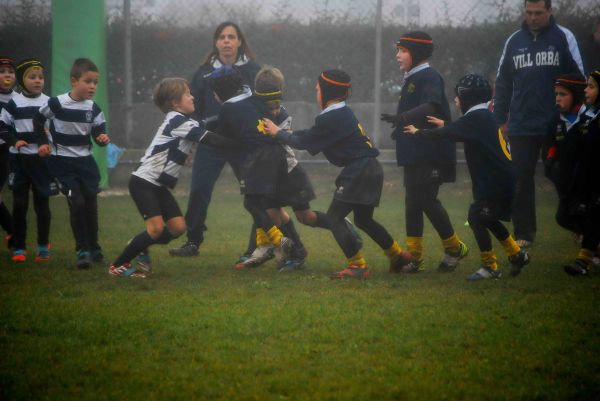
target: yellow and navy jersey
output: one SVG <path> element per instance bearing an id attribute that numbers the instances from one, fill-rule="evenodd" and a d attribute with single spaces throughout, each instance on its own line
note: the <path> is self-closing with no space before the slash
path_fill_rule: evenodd
<path id="1" fill-rule="evenodd" d="M 446 139 L 456 142 L 464 142 L 464 151 L 472 182 L 474 201 L 487 200 L 494 200 L 513 197 L 515 189 L 515 174 L 512 164 L 509 148 L 491 112 L 487 109 L 487 105 L 483 103 L 470 108 L 465 114 L 454 122 L 450 122 L 441 128 L 419 130 L 417 135 L 427 140 L 436 139 Z"/>
<path id="2" fill-rule="evenodd" d="M 18 150 L 12 145 L 9 152 L 15 154 L 19 153 L 22 154 L 37 155 L 38 151 L 38 144 L 44 143 L 48 143 L 48 139 L 45 133 L 34 133 L 33 119 L 42 105 L 46 104 L 49 97 L 45 94 L 41 94 L 37 96 L 26 96 L 22 94 L 16 94 L 6 105 L 0 113 L 0 124 L 4 125 L 6 129 L 10 130 L 14 135 L 9 142 L 15 142 L 19 140 L 23 140 L 29 143 Z"/>
<path id="3" fill-rule="evenodd" d="M 315 124 L 311 129 L 294 131 L 290 133 L 285 131 L 280 131 L 277 137 L 279 141 L 297 149 L 307 150 L 312 156 L 322 152 L 329 162 L 339 167 L 343 167 L 358 159 L 378 156 L 379 152 L 373 145 L 371 140 L 366 134 L 364 129 L 345 102 L 340 102 L 332 105 L 323 110 L 315 119 Z"/>
<path id="4" fill-rule="evenodd" d="M 414 109 L 424 104 L 431 104 L 435 109 L 434 116 L 443 120 L 450 120 L 450 111 L 444 87 L 444 81 L 441 75 L 426 62 L 414 68 L 405 75 L 397 110 L 398 115 Z M 450 141 L 425 141 L 421 138 L 405 134 L 402 125 L 395 129 L 397 165 L 402 166 L 414 165 L 422 163 L 429 164 L 456 164 L 456 151 L 455 144 Z M 413 125 L 419 128 L 432 128 L 436 127 L 427 122 L 424 114 L 419 121 L 407 121 L 405 125 Z"/>

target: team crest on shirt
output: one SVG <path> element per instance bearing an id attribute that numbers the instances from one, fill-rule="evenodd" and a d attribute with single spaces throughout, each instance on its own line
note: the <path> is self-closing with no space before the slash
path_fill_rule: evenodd
<path id="1" fill-rule="evenodd" d="M 92 119 L 93 115 L 91 110 L 87 110 L 89 111 L 86 111 L 85 118 L 86 118 L 86 122 L 91 123 L 92 121 Z"/>
<path id="2" fill-rule="evenodd" d="M 264 124 L 262 119 L 261 118 L 258 122 L 257 127 L 256 127 L 258 131 L 264 135 L 268 135 L 267 134 L 265 130 Z"/>
<path id="3" fill-rule="evenodd" d="M 416 88 L 414 84 L 412 83 L 410 83 L 407 88 L 407 92 L 409 93 L 413 93 L 414 92 Z"/>

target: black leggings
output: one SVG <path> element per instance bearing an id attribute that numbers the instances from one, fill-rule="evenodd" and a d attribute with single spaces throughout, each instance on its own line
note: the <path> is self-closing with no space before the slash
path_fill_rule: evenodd
<path id="1" fill-rule="evenodd" d="M 27 215 L 29 204 L 29 187 L 22 187 L 13 191 L 13 213 L 14 235 L 13 244 L 16 249 L 26 249 Z M 49 198 L 33 191 L 33 201 L 36 214 L 37 232 L 37 241 L 39 245 L 47 245 L 49 241 L 49 236 L 51 216 L 49 205 Z"/>
<path id="2" fill-rule="evenodd" d="M 255 227 L 263 229 L 267 233 L 274 225 L 270 217 L 266 211 L 265 204 L 265 197 L 262 195 L 254 195 L 246 194 L 244 197 L 244 206 L 251 215 L 253 219 L 254 225 Z"/>
<path id="3" fill-rule="evenodd" d="M 98 242 L 98 218 L 97 197 L 97 193 L 85 192 L 78 190 L 70 190 L 67 197 L 70 213 L 70 221 L 76 244 L 76 250 L 83 250 L 88 251 L 100 248 Z"/>
<path id="4" fill-rule="evenodd" d="M 357 239 L 352 233 L 344 219 L 350 212 L 354 212 L 354 222 L 356 226 L 365 232 L 383 249 L 387 249 L 391 247 L 393 243 L 393 239 L 384 227 L 373 219 L 374 207 L 366 205 L 352 204 L 340 201 L 334 199 L 331 204 L 327 212 L 330 228 L 337 242 L 342 249 L 347 258 L 354 256 L 360 249 L 359 243 Z"/>
<path id="5" fill-rule="evenodd" d="M 491 237 L 489 233 L 490 232 L 500 241 L 506 240 L 510 235 L 503 223 L 498 220 L 490 220 L 483 217 L 478 213 L 469 211 L 468 219 L 469 225 L 473 232 L 479 248 L 481 252 L 487 252 L 492 250 L 492 244 Z"/>
<path id="6" fill-rule="evenodd" d="M 441 239 L 446 239 L 450 237 L 455 233 L 447 213 L 441 202 L 437 199 L 439 190 L 439 184 L 429 184 L 427 185 L 406 187 L 405 204 L 406 234 L 410 237 L 423 237 L 424 223 L 423 214 L 425 214 L 431 222 Z"/>

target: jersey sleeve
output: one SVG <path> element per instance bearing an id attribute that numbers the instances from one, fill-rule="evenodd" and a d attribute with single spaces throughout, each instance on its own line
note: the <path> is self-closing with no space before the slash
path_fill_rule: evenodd
<path id="1" fill-rule="evenodd" d="M 311 129 L 295 131 L 291 133 L 287 131 L 280 131 L 277 137 L 278 141 L 288 145 L 293 148 L 303 150 L 307 150 L 311 155 L 315 155 L 324 150 L 339 140 L 323 122 L 317 118 L 315 126 L 309 128 Z"/>

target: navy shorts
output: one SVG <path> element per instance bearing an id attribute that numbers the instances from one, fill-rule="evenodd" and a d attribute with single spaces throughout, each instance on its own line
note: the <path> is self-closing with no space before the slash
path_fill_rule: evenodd
<path id="1" fill-rule="evenodd" d="M 91 156 L 80 157 L 50 156 L 47 163 L 51 174 L 58 183 L 60 191 L 67 196 L 70 191 L 79 191 L 87 193 L 100 193 L 100 172 L 94 158 Z"/>
<path id="2" fill-rule="evenodd" d="M 310 208 L 310 201 L 316 197 L 312 184 L 305 170 L 298 164 L 288 173 L 284 179 L 278 181 L 275 194 L 266 196 L 265 204 L 267 208 L 277 208 L 286 206 L 290 206 L 295 210 L 306 210 Z"/>
<path id="3" fill-rule="evenodd" d="M 175 199 L 170 190 L 166 187 L 156 185 L 139 177 L 132 175 L 129 182 L 129 191 L 134 201 L 139 212 L 142 216 L 144 220 L 158 216 L 162 216 L 164 221 L 166 222 L 173 218 L 182 216 L 182 213 Z"/>
<path id="4" fill-rule="evenodd" d="M 287 176 L 287 163 L 285 155 L 285 151 L 281 145 L 277 144 L 266 144 L 253 150 L 247 155 L 242 168 L 240 185 L 241 193 L 245 195 L 275 195 L 279 184 L 285 180 Z"/>
<path id="5" fill-rule="evenodd" d="M 482 219 L 482 221 L 505 221 L 507 222 L 511 220 L 512 208 L 512 197 L 508 197 L 504 199 L 490 200 L 476 200 L 470 207 L 469 212 L 469 216 L 475 215 Z"/>
<path id="6" fill-rule="evenodd" d="M 10 163 L 9 186 L 13 191 L 29 191 L 29 187 L 35 192 L 47 197 L 58 194 L 58 188 L 48 171 L 48 158 L 41 157 L 36 154 L 29 155 L 27 154 L 14 154 L 10 153 Z"/>
<path id="7" fill-rule="evenodd" d="M 383 170 L 377 159 L 373 157 L 369 157 L 356 160 L 344 167 L 335 182 L 336 188 L 334 195 L 334 199 L 346 203 L 373 206 L 378 206 L 382 192 L 383 182 Z"/>

